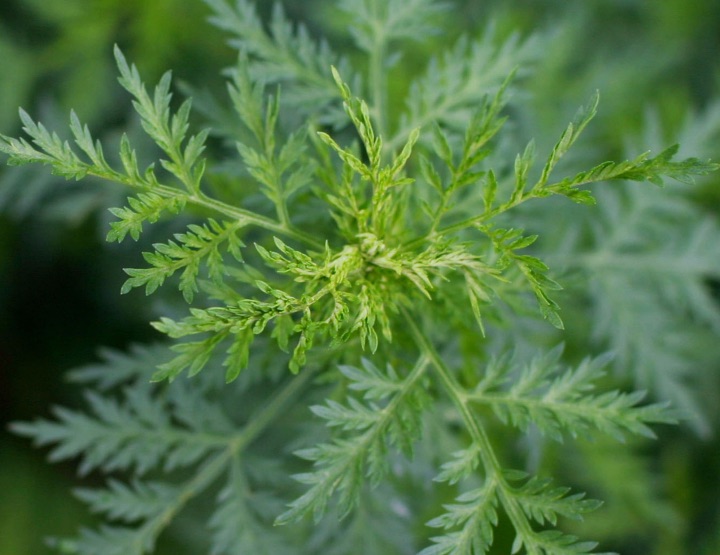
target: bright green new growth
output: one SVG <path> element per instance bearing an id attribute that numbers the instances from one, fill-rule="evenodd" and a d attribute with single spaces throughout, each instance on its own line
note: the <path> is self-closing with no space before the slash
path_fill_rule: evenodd
<path id="1" fill-rule="evenodd" d="M 555 170 L 597 112 L 597 94 L 581 109 L 539 165 L 533 141 L 509 164 L 496 154 L 515 66 L 523 58 L 523 45 L 511 40 L 497 48 L 492 37 L 471 44 L 463 40 L 411 84 L 404 113 L 391 117 L 387 77 L 401 45 L 428 32 L 441 7 L 430 0 L 340 2 L 354 16 L 353 39 L 367 58 L 367 71 L 359 72 L 275 11 L 268 33 L 248 1 L 207 0 L 220 26 L 236 35 L 241 54 L 228 85 L 231 105 L 247 133 L 233 139 L 245 175 L 237 181 L 236 203 L 216 193 L 205 152 L 209 129 L 190 136 L 190 101 L 173 110 L 169 73 L 149 95 L 137 71 L 116 48 L 121 85 L 130 93 L 145 132 L 160 147 L 160 162 L 142 169 L 127 136 L 122 137 L 118 163 L 107 162 L 102 148 L 73 112 L 70 127 L 75 143 L 65 142 L 21 111 L 24 128 L 31 140 L 1 137 L 0 148 L 13 164 L 42 163 L 69 180 L 94 176 L 130 187 L 127 206 L 116 208 L 107 241 L 138 240 L 148 224 L 189 213 L 196 221 L 143 254 L 147 267 L 128 269 L 123 294 L 142 287 L 149 296 L 172 278 L 189 307 L 184 318 L 161 317 L 152 325 L 172 339 L 173 359 L 163 358 L 164 348 L 139 349 L 128 358 L 111 353 L 103 369 L 86 369 L 75 376 L 100 391 L 88 393 L 89 414 L 58 408 L 53 421 L 15 424 L 15 431 L 53 447 L 52 460 L 81 457 L 81 471 L 128 472 L 135 476 L 127 482 L 110 478 L 106 489 L 80 489 L 77 495 L 112 524 L 57 543 L 63 552 L 98 555 L 152 553 L 158 536 L 193 497 L 215 494 L 215 511 L 206 519 L 213 532 L 210 553 L 319 553 L 318 545 L 341 552 L 346 530 L 322 519 L 328 511 L 349 519 L 349 529 L 398 496 L 399 466 L 410 466 L 416 456 L 435 469 L 435 481 L 455 490 L 455 502 L 436 502 L 429 540 L 412 537 L 412 519 L 394 552 L 391 539 L 364 538 L 380 552 L 468 555 L 490 552 L 499 520 L 507 519 L 516 533 L 512 553 L 543 554 L 590 553 L 596 545 L 558 531 L 558 517 L 579 519 L 600 504 L 551 481 L 505 467 L 488 419 L 526 431 L 532 428 L 554 440 L 596 434 L 653 436 L 648 424 L 674 421 L 664 404 L 640 405 L 643 395 L 595 391 L 607 360 L 589 358 L 565 369 L 560 348 L 528 360 L 482 350 L 483 335 L 502 334 L 509 308 L 525 312 L 536 302 L 540 315 L 558 329 L 563 327 L 550 268 L 529 249 L 542 237 L 525 233 L 513 219 L 523 203 L 559 195 L 581 204 L 595 203 L 587 184 L 616 180 L 661 182 L 666 176 L 683 182 L 717 169 L 717 165 L 693 159 L 674 161 L 675 148 L 558 177 Z M 305 446 L 295 454 L 313 464 L 294 477 L 306 488 L 296 499 L 283 477 L 298 467 L 297 459 L 271 458 L 263 443 Z M 430 420 L 456 452 L 438 465 L 439 452 L 426 456 Z M 258 403 L 255 383 L 271 384 L 276 393 Z M 328 428 L 320 433 L 317 420 L 300 429 L 308 407 Z M 464 356 L 453 333 L 480 346 Z M 311 514 L 319 530 L 294 523 Z M 244 204 L 250 187 L 264 200 Z"/>

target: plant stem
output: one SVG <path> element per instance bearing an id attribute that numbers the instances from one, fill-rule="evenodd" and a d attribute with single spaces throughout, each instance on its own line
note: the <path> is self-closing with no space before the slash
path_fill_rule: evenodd
<path id="1" fill-rule="evenodd" d="M 439 355 L 430 341 L 420 329 L 415 320 L 404 308 L 403 314 L 419 348 L 430 359 L 445 390 L 461 416 L 474 443 L 480 447 L 479 452 L 486 475 L 486 480 L 494 480 L 498 485 L 498 494 L 505 510 L 519 536 L 527 540 L 532 538 L 535 534 L 524 512 L 512 493 L 513 489 L 504 477 L 500 463 L 484 428 L 480 425 L 468 406 L 468 395 Z M 539 555 L 538 551 L 530 542 L 524 541 L 528 555 Z"/>
<path id="2" fill-rule="evenodd" d="M 229 464 L 277 418 L 283 414 L 283 410 L 313 376 L 314 372 L 308 369 L 296 377 L 291 378 L 288 382 L 269 403 L 265 405 L 240 433 L 232 437 L 226 443 L 226 448 L 203 466 L 193 477 L 178 493 L 162 512 L 145 524 L 135 543 L 136 553 L 144 553 L 151 548 L 155 540 L 189 501 L 204 491 L 219 477 Z"/>
<path id="3" fill-rule="evenodd" d="M 282 388 L 272 400 L 263 407 L 250 421 L 240 434 L 234 437 L 230 447 L 236 454 L 242 450 L 259 436 L 277 417 L 281 415 L 283 410 L 292 398 L 296 396 L 311 379 L 315 376 L 315 371 L 310 368 L 306 368 L 303 372 L 289 379 L 289 383 Z"/>
<path id="4" fill-rule="evenodd" d="M 190 203 L 216 211 L 239 221 L 247 222 L 248 225 L 253 225 L 296 240 L 321 251 L 325 246 L 311 235 L 295 228 L 290 225 L 284 225 L 284 224 L 247 210 L 224 203 L 200 193 L 200 195 L 195 195 L 188 198 Z"/>
<path id="5" fill-rule="evenodd" d="M 386 99 L 385 95 L 387 90 L 384 67 L 385 62 L 386 40 L 385 31 L 383 27 L 384 20 L 376 11 L 380 9 L 377 0 L 373 5 L 376 15 L 375 24 L 373 27 L 374 39 L 369 61 L 370 69 L 370 80 L 372 92 L 372 99 L 374 111 L 376 119 L 377 132 L 380 137 L 385 137 L 387 132 L 387 116 Z"/>
<path id="6" fill-rule="evenodd" d="M 155 193 L 166 198 L 175 198 L 183 200 L 192 205 L 217 212 L 245 225 L 253 225 L 298 241 L 315 249 L 321 250 L 325 247 L 311 235 L 295 228 L 272 219 L 238 207 L 233 206 L 208 196 L 201 192 L 194 194 L 190 194 L 168 185 L 156 184 L 150 187 L 139 184 L 128 176 L 114 171 L 110 173 L 97 171 L 97 168 L 90 167 L 87 174 L 103 179 L 119 183 L 134 189 Z"/>

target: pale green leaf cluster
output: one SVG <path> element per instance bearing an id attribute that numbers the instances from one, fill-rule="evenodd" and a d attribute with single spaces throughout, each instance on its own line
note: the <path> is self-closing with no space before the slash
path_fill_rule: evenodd
<path id="1" fill-rule="evenodd" d="M 352 433 L 351 437 L 335 439 L 332 443 L 323 443 L 297 453 L 300 457 L 315 462 L 316 471 L 296 476 L 297 480 L 309 486 L 308 491 L 290 504 L 290 509 L 278 517 L 277 524 L 289 523 L 310 512 L 316 521 L 320 519 L 331 496 L 337 491 L 340 515 L 345 516 L 357 503 L 366 479 L 372 484 L 378 484 L 389 470 L 388 447 L 393 447 L 411 454 L 413 444 L 421 433 L 423 409 L 430 403 L 421 382 L 429 361 L 422 357 L 406 377 L 400 378 L 390 365 L 382 372 L 365 360 L 363 368 L 341 367 L 342 374 L 352 381 L 350 388 L 364 392 L 364 403 L 350 396 L 346 405 L 330 400 L 324 405 L 310 407 L 315 414 L 326 421 L 328 426 Z"/>
<path id="2" fill-rule="evenodd" d="M 206 519 L 213 532 L 216 552 L 242 553 L 246 552 L 271 553 L 286 541 L 270 539 L 268 529 L 281 503 L 271 499 L 267 508 L 258 505 L 258 492 L 252 503 L 248 497 L 252 489 L 267 487 L 269 462 L 262 460 L 262 452 L 254 452 L 248 447 L 266 425 L 281 415 L 306 382 L 306 378 L 286 382 L 273 402 L 240 411 L 234 405 L 239 395 L 249 394 L 247 384 L 232 388 L 208 373 L 204 383 L 177 382 L 172 388 L 156 387 L 147 382 L 153 369 L 146 362 L 159 354 L 153 349 L 138 349 L 131 356 L 110 351 L 104 353 L 103 363 L 75 371 L 72 378 L 87 384 L 93 384 L 104 393 L 91 392 L 87 394 L 88 412 L 57 408 L 52 420 L 41 419 L 31 423 L 17 423 L 12 426 L 16 433 L 33 438 L 38 445 L 52 445 L 51 460 L 58 461 L 81 456 L 80 474 L 99 470 L 109 475 L 123 471 L 133 477 L 128 482 L 110 477 L 103 488 L 78 488 L 75 493 L 89 508 L 112 524 L 94 530 L 84 529 L 77 538 L 52 541 L 62 552 L 86 555 L 139 554 L 152 552 L 159 536 L 190 501 L 198 497 L 217 497 L 217 507 Z M 258 465 L 267 469 L 260 477 L 251 469 Z M 219 481 L 225 485 L 219 495 L 213 486 Z"/>
<path id="3" fill-rule="evenodd" d="M 589 302 L 592 309 L 589 328 L 581 333 L 589 340 L 615 353 L 613 369 L 656 398 L 669 400 L 698 433 L 709 434 L 709 420 L 715 405 L 702 393 L 714 387 L 711 383 L 717 353 L 715 336 L 720 318 L 712 286 L 720 272 L 716 235 L 718 229 L 713 217 L 691 200 L 699 188 L 689 183 L 667 184 L 661 193 L 621 181 L 614 186 L 596 189 L 597 206 L 570 224 L 566 210 L 559 206 L 558 216 L 553 223 L 534 218 L 540 225 L 537 232 L 555 246 L 554 252 L 548 252 L 546 244 L 540 245 L 541 257 L 555 267 L 584 277 L 589 285 L 572 284 L 563 295 L 565 307 Z M 718 130 L 718 120 L 710 113 L 688 117 L 685 139 L 696 135 L 702 138 Z M 659 137 L 664 133 L 652 118 L 646 125 L 644 144 L 659 148 Z M 698 155 L 710 154 L 712 142 L 695 145 Z"/>
<path id="4" fill-rule="evenodd" d="M 691 421 L 698 432 L 708 433 L 707 411 L 711 409 L 692 392 L 694 380 L 702 379 L 698 370 L 714 357 L 714 332 L 720 323 L 708 282 L 720 276 L 720 268 L 717 263 L 717 225 L 694 207 L 685 199 L 673 194 L 655 198 L 643 191 L 625 187 L 600 193 L 599 210 L 591 227 L 593 243 L 587 246 L 578 245 L 572 266 L 586 273 L 590 278 L 594 314 L 592 332 L 595 340 L 610 346 L 617 355 L 617 368 L 633 379 L 638 387 L 654 392 L 658 398 L 667 399 Z M 687 230 L 682 238 L 670 233 L 664 222 L 673 222 Z"/>
<path id="5" fill-rule="evenodd" d="M 325 123 L 338 124 L 344 120 L 341 110 L 333 109 L 332 104 L 338 96 L 330 74 L 330 66 L 347 67 L 343 58 L 337 55 L 325 40 L 316 41 L 306 26 L 300 24 L 296 26 L 288 19 L 279 3 L 274 4 L 271 20 L 267 22 L 262 20 L 255 5 L 247 0 L 203 0 L 212 10 L 211 22 L 217 27 L 229 33 L 232 38 L 229 43 L 240 52 L 250 57 L 249 72 L 254 81 L 270 84 L 282 83 L 288 105 L 306 114 L 313 113 Z"/>
<path id="6" fill-rule="evenodd" d="M 534 359 L 518 373 L 507 373 L 513 367 L 505 360 L 491 361 L 484 375 L 468 396 L 472 402 L 489 405 L 502 421 L 524 430 L 532 426 L 556 440 L 561 440 L 564 432 L 576 436 L 592 430 L 598 430 L 622 440 L 623 432 L 654 437 L 653 431 L 645 424 L 651 422 L 673 422 L 664 405 L 637 406 L 645 395 L 642 391 L 626 394 L 615 391 L 598 394 L 591 393 L 596 386 L 592 383 L 604 375 L 603 367 L 607 364 L 607 357 L 596 359 L 584 359 L 574 371 L 560 372 L 558 366 L 561 349 L 556 349 Z"/>
<path id="7" fill-rule="evenodd" d="M 132 288 L 144 286 L 147 295 L 154 292 L 169 277 L 179 270 L 183 270 L 180 279 L 179 288 L 188 303 L 192 303 L 194 296 L 198 291 L 197 281 L 201 263 L 205 264 L 209 278 L 215 281 L 221 281 L 225 270 L 220 248 L 224 247 L 237 261 L 242 261 L 241 249 L 244 245 L 236 233 L 240 225 L 239 223 L 220 223 L 211 218 L 204 225 L 190 224 L 186 233 L 175 234 L 175 240 L 164 244 L 155 244 L 153 252 L 143 253 L 144 259 L 151 267 L 138 269 L 125 269 L 130 278 L 123 285 L 121 292 L 128 293 Z"/>
<path id="8" fill-rule="evenodd" d="M 110 164 L 87 128 L 71 113 L 71 143 L 20 112 L 28 140 L 0 136 L 0 148 L 14 165 L 41 163 L 70 180 L 92 176 L 130 187 L 127 205 L 114 209 L 108 241 L 139 240 L 146 226 L 164 219 L 190 218 L 143 254 L 145 267 L 126 269 L 125 294 L 138 287 L 153 295 L 169 280 L 183 297 L 152 325 L 167 336 L 173 358 L 158 361 L 156 349 L 136 349 L 134 356 L 107 355 L 107 364 L 77 371 L 74 378 L 96 383 L 86 395 L 89 412 L 56 408 L 53 418 L 15 424 L 15 431 L 51 448 L 51 460 L 80 459 L 80 472 L 99 471 L 109 476 L 106 488 L 78 490 L 78 495 L 109 524 L 57 544 L 67 552 L 88 555 L 152 553 L 159 536 L 194 497 L 210 501 L 209 553 L 313 553 L 319 544 L 329 553 L 353 553 L 344 530 L 362 536 L 382 505 L 404 523 L 402 552 L 442 555 L 488 554 L 504 521 L 512 529 L 513 552 L 531 555 L 591 553 L 596 545 L 562 531 L 562 519 L 579 519 L 600 505 L 540 475 L 508 469 L 510 428 L 559 440 L 596 435 L 654 437 L 650 424 L 675 422 L 664 403 L 642 405 L 643 394 L 605 388 L 605 357 L 568 365 L 561 350 L 541 345 L 535 358 L 495 347 L 519 338 L 510 328 L 523 317 L 562 329 L 560 285 L 542 248 L 543 233 L 526 232 L 528 206 L 542 206 L 548 199 L 592 206 L 596 198 L 586 185 L 610 181 L 688 181 L 717 169 L 717 165 L 693 158 L 675 161 L 676 147 L 578 171 L 567 160 L 597 111 L 599 97 L 595 93 L 543 156 L 530 140 L 508 164 L 493 153 L 513 142 L 504 138 L 516 65 L 530 56 L 531 44 L 486 33 L 480 41 L 462 39 L 411 79 L 404 98 L 390 100 L 390 74 L 414 43 L 437 26 L 443 6 L 430 0 L 340 2 L 339 7 L 356 17 L 350 33 L 362 63 L 351 63 L 275 9 L 267 27 L 250 1 L 207 0 L 215 24 L 231 33 L 241 55 L 228 73 L 229 111 L 239 132 L 229 152 L 207 153 L 211 129 L 192 134 L 191 101 L 174 108 L 170 73 L 149 93 L 135 67 L 116 49 L 121 85 L 130 93 L 144 132 L 157 146 L 157 162 L 142 169 L 130 140 L 123 135 L 117 160 Z M 593 228 L 604 253 L 577 259 L 594 272 L 595 287 L 607 287 L 607 261 L 618 263 L 626 222 L 615 221 L 612 200 Z M 635 322 L 607 293 L 599 304 L 596 334 L 613 336 L 609 314 L 626 314 L 616 338 Z M 654 344 L 613 348 L 624 362 Z M 219 192 L 213 168 L 229 179 L 233 187 Z M 450 450 L 426 444 L 430 428 Z M 393 542 L 375 535 L 377 549 L 392 552 Z M 696 287 L 692 309 L 702 315 L 703 296 Z M 428 501 L 406 493 L 424 486 Z M 431 531 L 417 534 L 424 517 Z M 698 250 L 708 239 L 698 234 Z"/>

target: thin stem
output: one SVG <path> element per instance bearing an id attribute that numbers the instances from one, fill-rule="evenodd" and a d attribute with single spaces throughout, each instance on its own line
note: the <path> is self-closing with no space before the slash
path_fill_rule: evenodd
<path id="1" fill-rule="evenodd" d="M 137 553 L 144 553 L 148 544 L 153 542 L 190 500 L 205 491 L 225 470 L 229 464 L 277 418 L 282 415 L 286 406 L 298 393 L 315 374 L 311 371 L 306 371 L 296 377 L 292 378 L 286 386 L 266 405 L 258 413 L 241 432 L 226 442 L 226 448 L 203 466 L 168 505 L 165 509 L 141 528 L 135 543 Z"/>
<path id="2" fill-rule="evenodd" d="M 531 197 L 531 195 L 520 196 L 516 201 L 511 201 L 497 208 L 452 224 L 437 229 L 435 233 L 438 235 L 447 235 L 466 228 L 472 227 L 485 222 L 502 213 L 518 205 Z"/>
<path id="3" fill-rule="evenodd" d="M 192 499 L 208 488 L 224 470 L 232 457 L 231 449 L 226 449 L 209 462 L 205 464 L 199 472 L 194 475 L 193 479 L 186 483 L 184 487 L 172 501 L 167 505 L 165 509 L 154 518 L 145 523 L 135 541 L 136 547 L 134 553 L 145 553 L 147 544 L 153 542 L 159 535 L 173 520 L 182 508 Z"/>
<path id="4" fill-rule="evenodd" d="M 537 184 L 525 192 L 492 209 L 487 210 L 482 213 L 465 219 L 443 227 L 437 228 L 439 222 L 435 221 L 430 229 L 426 234 L 411 241 L 404 246 L 411 248 L 417 247 L 427 240 L 439 236 L 448 235 L 461 230 L 477 226 L 488 221 L 502 213 L 506 212 L 527 201 L 535 198 L 539 198 L 553 194 L 564 194 L 558 189 L 563 182 L 562 181 L 538 189 Z M 571 184 L 575 188 L 597 182 L 599 179 L 588 179 Z"/>
<path id="5" fill-rule="evenodd" d="M 266 217 L 241 208 L 230 205 L 202 194 L 188 197 L 188 201 L 195 205 L 204 207 L 221 213 L 234 219 L 245 222 L 250 225 L 254 225 L 296 240 L 318 250 L 324 250 L 324 245 L 311 235 L 307 233 L 295 228 L 289 224 L 285 225 L 281 223 Z"/>
<path id="6" fill-rule="evenodd" d="M 385 137 L 387 132 L 387 117 L 386 96 L 387 90 L 385 74 L 386 35 L 383 27 L 384 21 L 377 12 L 379 8 L 378 2 L 374 2 L 374 7 L 376 18 L 374 22 L 373 30 L 374 36 L 373 47 L 370 53 L 370 57 L 369 64 L 373 106 L 376 119 L 377 130 L 380 137 Z"/>
<path id="7" fill-rule="evenodd" d="M 284 196 L 281 196 L 280 200 L 276 204 L 276 214 L 281 224 L 288 230 L 292 229 L 292 226 L 289 213 L 287 208 L 287 204 Z M 299 230 L 293 230 L 297 232 Z"/>
<path id="8" fill-rule="evenodd" d="M 503 474 L 501 465 L 484 428 L 479 424 L 468 405 L 468 395 L 439 355 L 430 341 L 420 329 L 411 315 L 403 309 L 404 316 L 419 348 L 430 359 L 445 390 L 461 416 L 474 443 L 479 446 L 480 455 L 488 480 L 493 480 L 499 485 L 498 492 L 503 506 L 519 536 L 526 539 L 532 538 L 535 534 L 527 518 L 519 504 L 512 494 L 513 489 L 507 482 Z M 529 542 L 524 542 L 529 555 L 539 553 Z"/>
<path id="9" fill-rule="evenodd" d="M 184 155 L 174 140 L 172 140 L 172 135 L 167 125 L 164 129 L 167 135 L 168 148 L 164 150 L 179 170 L 180 175 L 174 174 L 184 184 L 190 194 L 198 192 L 199 186 L 199 182 L 192 174 L 191 168 L 187 166 Z"/>
<path id="10" fill-rule="evenodd" d="M 277 221 L 242 208 L 236 207 L 210 197 L 201 192 L 192 195 L 171 186 L 156 184 L 151 187 L 140 185 L 128 176 L 115 171 L 111 173 L 98 171 L 96 167 L 88 166 L 87 174 L 107 180 L 119 183 L 133 188 L 155 193 L 163 197 L 183 199 L 190 204 L 199 207 L 212 210 L 239 222 L 243 225 L 253 225 L 298 241 L 315 249 L 321 250 L 325 247 L 311 235 L 288 225 L 284 225 Z"/>
<path id="11" fill-rule="evenodd" d="M 526 194 L 493 209 L 446 226 L 438 228 L 438 222 L 435 222 L 432 227 L 427 233 L 409 242 L 403 246 L 410 249 L 418 247 L 429 240 L 439 236 L 445 236 L 468 228 L 472 228 L 488 221 L 502 213 L 511 209 L 525 201 L 535 197 L 533 194 Z"/>
<path id="12" fill-rule="evenodd" d="M 267 404 L 263 408 L 242 431 L 241 433 L 234 437 L 231 446 L 232 450 L 236 453 L 242 450 L 259 436 L 267 427 L 274 420 L 283 413 L 283 409 L 293 397 L 295 397 L 314 376 L 315 372 L 311 369 L 306 369 L 298 375 L 290 378 L 289 383 Z"/>

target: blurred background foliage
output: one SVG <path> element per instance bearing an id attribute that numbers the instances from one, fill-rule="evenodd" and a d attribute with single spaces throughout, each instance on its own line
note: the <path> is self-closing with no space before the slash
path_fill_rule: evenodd
<path id="1" fill-rule="evenodd" d="M 446 14 L 452 25 L 474 36 L 492 20 L 496 34 L 542 35 L 531 72 L 525 76 L 523 111 L 517 115 L 525 135 L 537 137 L 541 149 L 553 141 L 574 111 L 596 88 L 601 91 L 601 110 L 592 127 L 593 156 L 623 156 L 681 141 L 685 155 L 720 159 L 720 2 L 716 0 L 484 0 L 464 0 Z M 34 168 L 0 168 L 0 420 L 5 422 L 45 415 L 52 404 L 78 405 L 81 394 L 63 379 L 64 370 L 95 360 L 98 345 L 125 348 L 131 343 L 153 340 L 141 295 L 119 297 L 122 273 L 136 247 L 104 245 L 108 208 L 122 191 L 63 182 Z M 70 107 L 108 144 L 118 140 L 120 130 L 137 125 L 129 116 L 130 103 L 116 82 L 111 46 L 117 42 L 151 84 L 167 69 L 198 90 L 222 91 L 221 69 L 233 62 L 233 52 L 225 46 L 225 36 L 205 22 L 208 10 L 200 0 L 3 0 L 0 6 L 0 132 L 11 135 L 19 133 L 18 109 L 20 105 L 52 129 L 65 130 Z M 720 552 L 720 445 L 718 438 L 720 392 L 717 388 L 720 359 L 716 332 L 688 348 L 702 351 L 709 377 L 699 381 L 708 410 L 704 426 L 667 431 L 653 448 L 650 468 L 608 446 L 606 457 L 584 457 L 581 444 L 574 459 L 554 462 L 579 483 L 588 477 L 574 475 L 591 464 L 590 494 L 608 500 L 606 509 L 590 517 L 588 536 L 605 540 L 603 547 L 630 553 L 714 555 Z M 71 495 L 75 469 L 70 465 L 47 465 L 43 453 L 3 430 L 0 436 L 0 555 L 42 554 L 44 536 L 72 534 L 88 517 Z M 330 35 L 330 40 L 345 41 L 344 24 L 331 1 L 284 2 L 288 14 Z M 717 178 L 703 181 L 690 190 L 691 201 L 714 218 L 718 213 L 720 191 Z M 417 53 L 430 54 L 445 43 L 440 35 L 418 42 Z M 403 60 L 408 72 L 418 69 L 419 58 Z M 576 307 L 564 307 L 571 330 Z M 165 553 L 182 554 L 181 547 L 164 545 Z M 260 9 L 270 11 L 270 2 L 262 2 Z M 605 484 L 592 483 L 605 474 Z"/>

